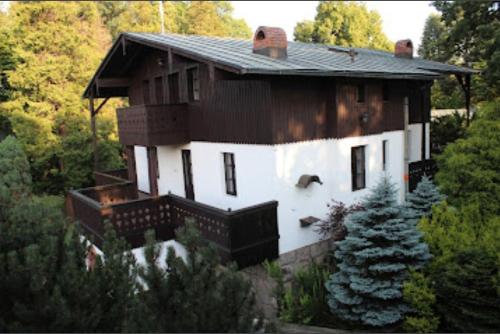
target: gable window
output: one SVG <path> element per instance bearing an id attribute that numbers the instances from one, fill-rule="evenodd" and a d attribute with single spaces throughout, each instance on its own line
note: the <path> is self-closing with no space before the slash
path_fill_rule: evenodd
<path id="1" fill-rule="evenodd" d="M 385 171 L 387 170 L 388 149 L 388 140 L 383 140 L 382 143 L 382 170 Z"/>
<path id="2" fill-rule="evenodd" d="M 357 102 L 360 103 L 364 103 L 365 101 L 365 85 L 363 84 L 358 84 L 357 87 Z"/>
<path id="3" fill-rule="evenodd" d="M 365 146 L 351 147 L 351 160 L 352 182 L 352 190 L 354 191 L 359 190 L 365 188 L 366 184 L 365 166 Z"/>
<path id="4" fill-rule="evenodd" d="M 149 80 L 143 80 L 142 84 L 143 100 L 143 104 L 145 104 L 146 105 L 151 103 L 150 98 L 150 89 Z"/>
<path id="5" fill-rule="evenodd" d="M 188 93 L 189 101 L 199 101 L 200 97 L 200 90 L 199 73 L 198 68 L 192 68 L 187 71 L 187 75 Z"/>
<path id="6" fill-rule="evenodd" d="M 383 101 L 389 101 L 390 94 L 389 85 L 386 83 L 384 83 L 382 87 L 382 95 Z"/>
<path id="7" fill-rule="evenodd" d="M 234 154 L 232 153 L 223 153 L 224 171 L 225 175 L 225 179 L 226 193 L 230 195 L 236 196 L 237 193 L 236 188 L 236 180 L 235 171 Z"/>
<path id="8" fill-rule="evenodd" d="M 177 73 L 173 73 L 168 76 L 169 96 L 169 103 L 172 104 L 176 104 L 180 102 L 179 83 L 179 74 Z"/>
<path id="9" fill-rule="evenodd" d="M 163 77 L 160 76 L 155 78 L 155 94 L 156 104 L 163 104 L 164 102 L 163 100 L 164 92 Z"/>

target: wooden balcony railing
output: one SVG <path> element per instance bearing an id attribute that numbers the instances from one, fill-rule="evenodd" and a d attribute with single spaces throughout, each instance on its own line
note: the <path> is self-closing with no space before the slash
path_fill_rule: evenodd
<path id="1" fill-rule="evenodd" d="M 180 144 L 189 142 L 189 110 L 187 104 L 175 104 L 171 105 L 138 105 L 125 108 L 121 108 L 117 110 L 117 116 L 119 136 L 120 142 L 124 145 L 137 145 L 146 146 L 163 145 Z"/>
<path id="2" fill-rule="evenodd" d="M 128 171 L 125 167 L 125 169 L 121 169 L 103 172 L 94 172 L 94 176 L 96 186 L 118 183 L 122 183 L 127 181 L 128 179 Z"/>
<path id="3" fill-rule="evenodd" d="M 432 178 L 437 171 L 437 166 L 435 161 L 431 159 L 419 161 L 409 163 L 409 191 L 411 192 L 416 189 L 417 186 L 421 179 L 424 174 Z"/>
<path id="4" fill-rule="evenodd" d="M 259 263 L 267 259 L 271 260 L 277 258 L 279 254 L 278 242 L 279 238 L 277 216 L 277 202 L 273 201 L 234 211 L 226 211 L 197 202 L 170 194 L 162 196 L 150 197 L 138 192 L 133 182 L 125 182 L 120 184 L 113 184 L 71 191 L 70 196 L 73 215 L 75 220 L 79 221 L 85 233 L 99 246 L 104 240 L 104 225 L 107 221 L 112 225 L 118 236 L 125 238 L 133 248 L 143 246 L 145 241 L 144 234 L 147 230 L 154 230 L 157 240 L 167 240 L 175 238 L 175 232 L 176 228 L 183 225 L 188 218 L 193 218 L 203 237 L 217 248 L 223 262 L 234 261 L 238 264 L 240 268 Z"/>

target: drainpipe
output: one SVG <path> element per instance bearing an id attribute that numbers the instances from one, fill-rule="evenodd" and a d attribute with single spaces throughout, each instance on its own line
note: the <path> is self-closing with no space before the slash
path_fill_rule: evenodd
<path id="1" fill-rule="evenodd" d="M 408 136 L 409 134 L 409 101 L 408 96 L 405 96 L 403 104 L 404 126 L 403 151 L 404 155 L 404 180 L 405 190 L 404 199 L 409 191 L 409 144 L 408 146 L 409 140 Z"/>

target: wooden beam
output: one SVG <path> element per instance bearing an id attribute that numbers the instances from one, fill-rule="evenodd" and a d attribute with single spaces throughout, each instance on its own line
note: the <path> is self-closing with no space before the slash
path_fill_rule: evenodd
<path id="1" fill-rule="evenodd" d="M 92 146 L 94 158 L 94 170 L 96 171 L 98 166 L 97 145 L 96 123 L 96 115 L 94 107 L 94 98 L 92 94 L 89 98 L 89 108 L 91 116 L 91 121 L 92 141 Z"/>
<path id="2" fill-rule="evenodd" d="M 109 99 L 111 97 L 106 97 L 96 109 L 95 108 L 94 115 L 97 115 L 100 110 L 106 103 Z"/>
<path id="3" fill-rule="evenodd" d="M 96 79 L 97 85 L 102 88 L 125 87 L 129 87 L 131 84 L 131 80 L 128 78 L 98 78 L 100 79 Z"/>

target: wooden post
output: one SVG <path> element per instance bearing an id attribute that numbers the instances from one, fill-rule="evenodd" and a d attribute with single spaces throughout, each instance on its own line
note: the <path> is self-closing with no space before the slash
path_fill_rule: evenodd
<path id="1" fill-rule="evenodd" d="M 128 176 L 128 180 L 134 182 L 136 185 L 137 181 L 136 168 L 134 146 L 126 146 L 125 150 L 126 152 L 127 158 Z"/>
<path id="2" fill-rule="evenodd" d="M 408 136 L 409 136 L 408 132 L 409 128 L 409 100 L 408 95 L 404 97 L 403 109 L 404 125 L 403 147 L 404 153 L 403 151 L 404 177 L 404 182 L 405 188 L 404 195 L 406 199 L 406 195 L 409 191 L 409 140 Z"/>
<path id="3" fill-rule="evenodd" d="M 148 168 L 150 187 L 150 194 L 153 196 L 158 196 L 158 181 L 159 175 L 158 164 L 157 151 L 156 147 L 147 147 Z"/>
<path id="4" fill-rule="evenodd" d="M 90 95 L 89 100 L 89 105 L 91 120 L 92 141 L 92 145 L 94 160 L 94 171 L 97 171 L 98 165 L 97 143 L 96 124 L 96 116 L 94 103 L 94 99 L 93 95 Z"/>

